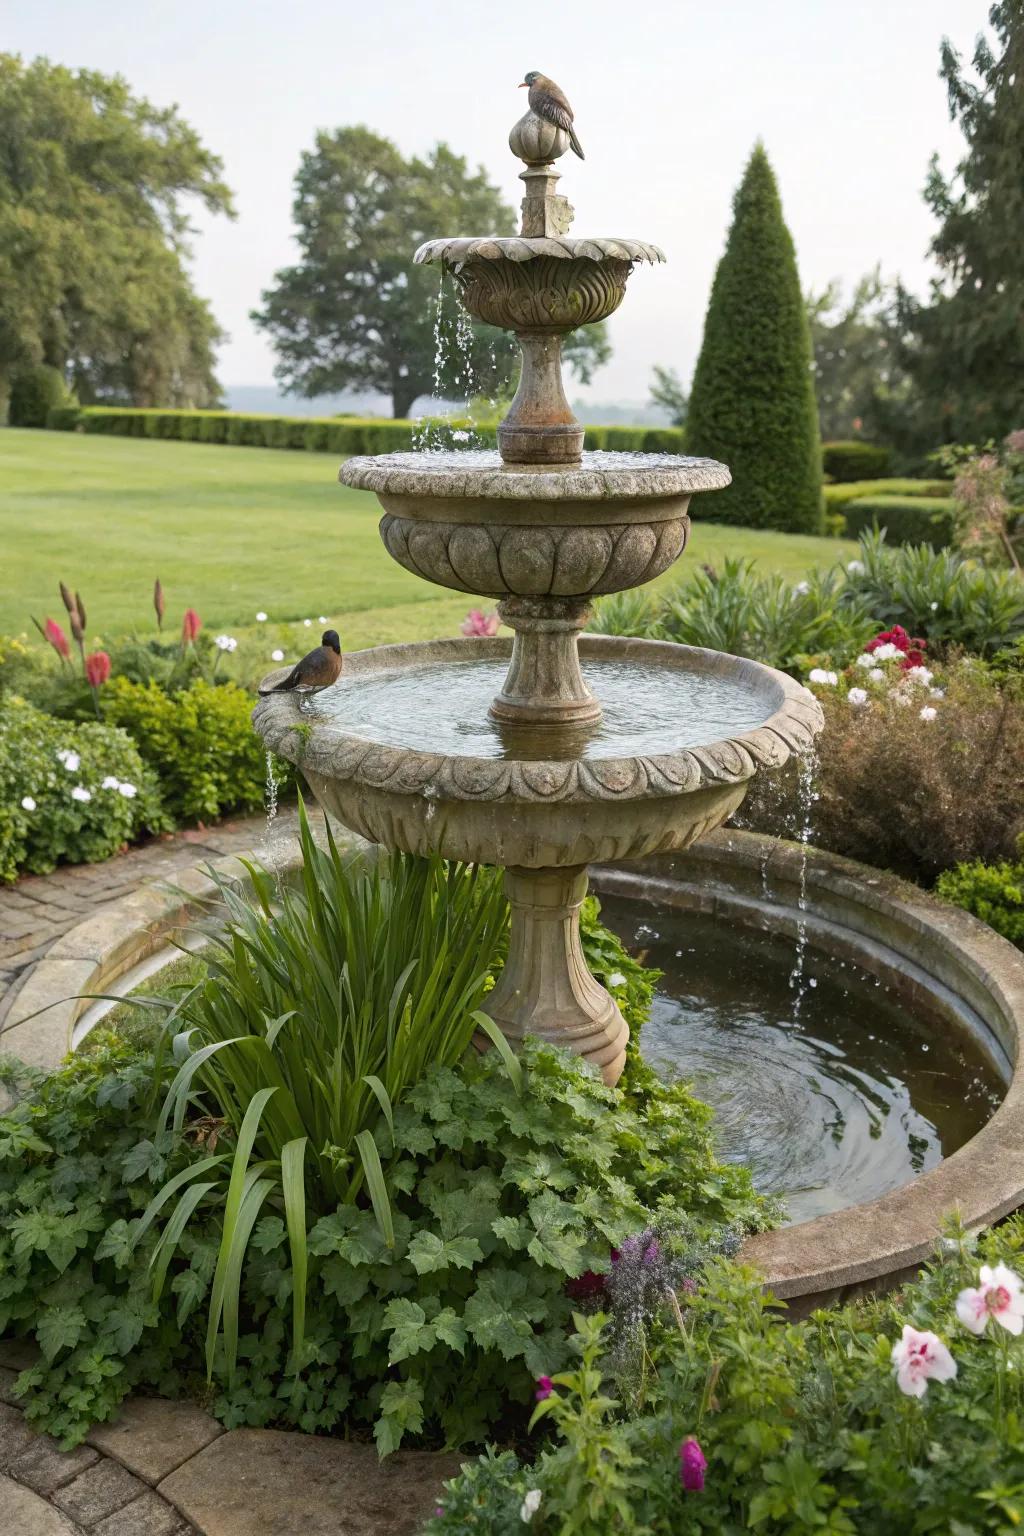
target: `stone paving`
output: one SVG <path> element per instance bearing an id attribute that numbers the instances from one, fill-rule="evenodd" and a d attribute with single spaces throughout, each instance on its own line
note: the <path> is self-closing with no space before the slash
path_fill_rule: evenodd
<path id="1" fill-rule="evenodd" d="M 102 910 L 104 906 L 148 884 L 171 882 L 187 870 L 217 858 L 256 848 L 266 834 L 266 816 L 260 815 L 184 832 L 140 846 L 99 864 L 62 866 L 47 876 L 25 876 L 10 886 L 0 886 L 0 1028 L 26 976 L 59 938 L 74 925 Z M 281 810 L 274 827 L 275 834 L 294 831 L 298 821 L 294 807 Z"/>

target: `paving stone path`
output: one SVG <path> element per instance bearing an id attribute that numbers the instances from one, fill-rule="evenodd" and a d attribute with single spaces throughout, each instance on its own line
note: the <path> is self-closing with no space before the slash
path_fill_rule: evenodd
<path id="1" fill-rule="evenodd" d="M 264 815 L 225 822 L 208 829 L 188 831 L 135 848 L 102 863 L 60 867 L 46 876 L 25 876 L 10 886 L 0 886 L 0 1029 L 19 989 L 36 964 L 65 931 L 143 885 L 173 881 L 176 875 L 217 858 L 257 848 L 267 833 Z M 293 807 L 283 808 L 274 824 L 275 835 L 294 831 L 298 821 Z"/>

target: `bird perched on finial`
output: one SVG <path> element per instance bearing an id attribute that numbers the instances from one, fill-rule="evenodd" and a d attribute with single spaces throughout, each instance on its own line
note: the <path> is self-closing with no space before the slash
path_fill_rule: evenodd
<path id="1" fill-rule="evenodd" d="M 297 663 L 287 677 L 268 691 L 319 690 L 330 686 L 340 677 L 343 667 L 339 634 L 332 629 L 323 632 L 321 645 L 312 650 Z"/>
<path id="2" fill-rule="evenodd" d="M 568 134 L 572 148 L 580 159 L 586 159 L 573 127 L 574 113 L 563 91 L 554 81 L 537 71 L 529 71 L 520 86 L 529 90 L 528 100 L 530 108 L 537 116 L 554 124 Z"/>

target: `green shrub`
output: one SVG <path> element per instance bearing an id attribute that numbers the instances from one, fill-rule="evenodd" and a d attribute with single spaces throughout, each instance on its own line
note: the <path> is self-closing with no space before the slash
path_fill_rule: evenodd
<path id="1" fill-rule="evenodd" d="M 941 1536 L 1001 1536 L 1018 1528 L 1024 1515 L 1024 1457 L 1019 1426 L 1024 1403 L 1022 1346 L 994 1321 L 977 1337 L 960 1324 L 955 1310 L 958 1293 L 979 1284 L 979 1267 L 1003 1263 L 1020 1272 L 1024 1222 L 1015 1216 L 978 1240 L 950 1226 L 939 1255 L 916 1281 L 884 1299 L 819 1310 L 806 1320 L 781 1327 L 755 1273 L 720 1261 L 708 1265 L 696 1283 L 667 1295 L 629 1293 L 634 1325 L 644 1347 L 645 1378 L 639 1395 L 621 1381 L 615 1349 L 626 1305 L 595 1316 L 579 1314 L 571 1368 L 556 1373 L 533 1418 L 558 1436 L 554 1447 L 534 1436 L 534 1466 L 490 1450 L 445 1487 L 428 1536 L 510 1536 L 527 1521 L 535 1536 L 681 1536 L 754 1530 L 766 1536 Z M 920 1400 L 902 1392 L 891 1356 L 906 1326 L 937 1336 L 954 1357 L 955 1378 L 929 1381 Z M 692 1437 L 707 1464 L 700 1489 L 681 1482 L 681 1452 Z"/>
<path id="2" fill-rule="evenodd" d="M 1013 645 L 1024 632 L 1024 579 L 1012 571 L 991 569 L 971 563 L 953 551 L 906 545 L 889 547 L 880 533 L 868 532 L 861 535 L 858 558 L 848 569 L 846 593 L 849 601 L 866 605 L 885 625 L 900 624 L 911 634 L 923 636 L 934 648 L 961 648 L 987 658 Z"/>
<path id="3" fill-rule="evenodd" d="M 686 435 L 689 452 L 725 461 L 732 473 L 732 485 L 701 498 L 702 519 L 796 532 L 819 532 L 822 513 L 822 467 L 809 326 L 791 238 L 783 219 L 777 186 L 763 146 L 757 144 L 735 198 L 733 224 L 714 281 L 689 406 Z"/>
<path id="4" fill-rule="evenodd" d="M 14 374 L 11 383 L 9 407 L 9 422 L 12 427 L 31 428 L 47 427 L 49 412 L 68 407 L 72 398 L 60 370 L 44 365 L 38 365 L 17 370 Z"/>
<path id="5" fill-rule="evenodd" d="M 890 543 L 927 545 L 936 550 L 948 547 L 955 542 L 956 515 L 952 499 L 921 496 L 878 495 L 859 498 L 846 503 L 844 510 L 847 534 L 855 538 L 868 529 L 877 528 L 884 531 Z"/>
<path id="6" fill-rule="evenodd" d="M 823 442 L 822 447 L 822 460 L 824 473 L 834 482 L 847 482 L 885 477 L 890 473 L 891 455 L 889 448 L 879 444 L 859 440 Z"/>
<path id="7" fill-rule="evenodd" d="M 937 895 L 972 913 L 1020 948 L 1024 950 L 1024 861 L 989 864 L 976 861 L 959 865 L 940 874 L 936 887 Z"/>
<path id="8" fill-rule="evenodd" d="M 104 723 L 73 724 L 52 719 L 18 697 L 8 696 L 0 704 L 0 880 L 12 881 L 21 870 L 46 874 L 60 862 L 91 862 L 107 859 L 146 828 L 159 832 L 169 825 L 154 775 L 145 767 L 135 744 L 126 733 Z"/>
<path id="9" fill-rule="evenodd" d="M 136 684 L 123 677 L 113 677 L 102 692 L 106 719 L 130 732 L 144 760 L 158 775 L 166 808 L 178 822 L 211 821 L 231 811 L 256 810 L 263 804 L 267 771 L 266 752 L 251 725 L 252 698 L 232 682 L 216 686 L 202 679 L 171 695 L 154 682 Z"/>
<path id="10" fill-rule="evenodd" d="M 950 489 L 947 483 L 937 480 L 918 480 L 906 478 L 887 478 L 825 485 L 824 494 L 826 509 L 833 512 L 842 511 L 849 502 L 878 495 L 904 497 L 931 497 L 948 498 Z"/>
<path id="11" fill-rule="evenodd" d="M 418 447 L 496 446 L 496 431 L 493 425 L 480 426 L 464 418 L 426 418 L 421 421 L 350 417 L 310 418 L 221 412 L 107 407 L 53 409 L 43 419 L 51 429 L 209 443 L 334 453 L 345 456 L 405 451 Z M 599 427 L 586 429 L 585 447 L 682 453 L 683 433 L 677 428 Z"/>

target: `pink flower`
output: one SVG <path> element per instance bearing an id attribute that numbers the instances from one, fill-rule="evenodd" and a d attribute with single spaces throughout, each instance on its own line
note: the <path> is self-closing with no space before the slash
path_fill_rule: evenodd
<path id="1" fill-rule="evenodd" d="M 538 1378 L 535 1395 L 536 1401 L 544 1401 L 552 1395 L 554 1390 L 554 1384 L 550 1377 L 544 1375 Z"/>
<path id="2" fill-rule="evenodd" d="M 461 626 L 461 633 L 466 636 L 483 637 L 494 636 L 497 632 L 499 625 L 498 613 L 484 614 L 481 610 L 475 609 L 470 611 Z"/>
<path id="3" fill-rule="evenodd" d="M 185 610 L 182 627 L 182 644 L 185 645 L 194 643 L 202 626 L 201 621 L 196 611 L 190 607 Z"/>
<path id="4" fill-rule="evenodd" d="M 64 661 L 70 659 L 70 646 L 67 638 L 61 626 L 55 621 L 47 617 L 44 627 L 45 636 Z"/>
<path id="5" fill-rule="evenodd" d="M 980 1268 L 979 1287 L 963 1289 L 956 1300 L 956 1313 L 962 1324 L 977 1336 L 983 1333 L 990 1318 L 999 1323 L 1011 1334 L 1020 1335 L 1024 1329 L 1024 1295 L 1021 1278 L 1004 1264 L 1000 1263 L 993 1268 L 986 1265 Z"/>
<path id="6" fill-rule="evenodd" d="M 86 679 L 90 687 L 95 689 L 101 686 L 109 679 L 111 672 L 111 660 L 108 653 L 102 651 L 98 651 L 85 658 L 84 665 Z"/>
<path id="7" fill-rule="evenodd" d="M 683 1488 L 687 1491 L 702 1491 L 705 1485 L 706 1459 L 696 1438 L 688 1435 L 681 1444 L 679 1449 L 680 1467 L 680 1478 Z"/>
<path id="8" fill-rule="evenodd" d="M 893 1346 L 892 1359 L 899 1388 L 905 1394 L 920 1398 L 924 1396 L 930 1378 L 943 1383 L 957 1375 L 957 1366 L 948 1349 L 932 1331 L 916 1331 L 911 1325 L 904 1325 L 902 1339 Z"/>

